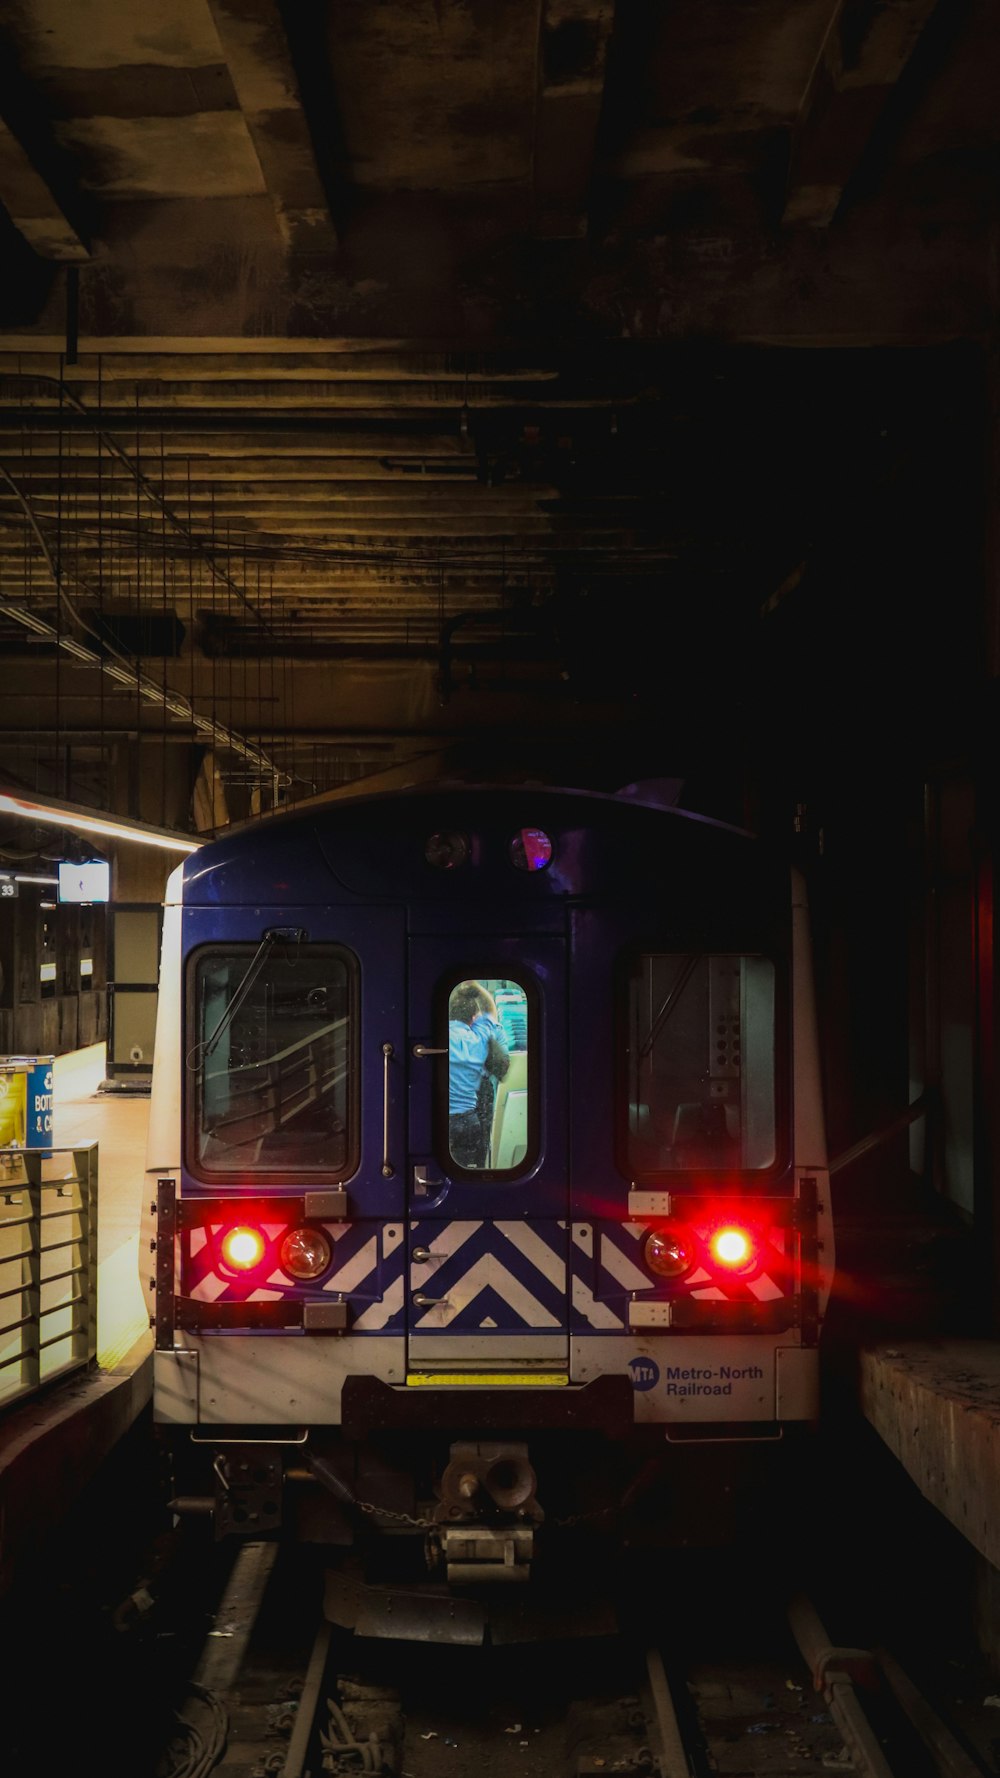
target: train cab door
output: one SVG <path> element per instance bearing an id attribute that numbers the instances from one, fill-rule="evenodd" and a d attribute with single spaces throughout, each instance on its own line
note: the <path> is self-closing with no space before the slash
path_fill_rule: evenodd
<path id="1" fill-rule="evenodd" d="M 407 1194 L 407 1292 L 408 1380 L 509 1376 L 512 1381 L 553 1381 L 568 1369 L 568 1102 L 565 944 L 560 937 L 531 933 L 510 937 L 411 937 L 409 960 L 409 1138 Z M 500 1045 L 488 1053 L 481 1022 L 469 1006 L 468 984 L 485 988 L 497 1015 L 487 1012 L 487 1025 L 499 1025 Z"/>

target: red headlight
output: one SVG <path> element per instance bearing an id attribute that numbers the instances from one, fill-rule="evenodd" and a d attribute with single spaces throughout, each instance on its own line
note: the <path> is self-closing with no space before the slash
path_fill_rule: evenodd
<path id="1" fill-rule="evenodd" d="M 667 1279 L 678 1279 L 690 1271 L 695 1261 L 697 1246 L 694 1232 L 685 1225 L 678 1223 L 665 1223 L 651 1229 L 644 1239 L 643 1256 L 647 1269 L 656 1276 Z"/>
<path id="2" fill-rule="evenodd" d="M 266 1251 L 266 1242 L 261 1230 L 248 1225 L 239 1225 L 225 1231 L 220 1244 L 221 1258 L 233 1271 L 248 1271 L 260 1264 Z"/>
<path id="3" fill-rule="evenodd" d="M 279 1251 L 280 1264 L 288 1275 L 300 1281 L 309 1281 L 318 1277 L 329 1268 L 332 1256 L 331 1242 L 321 1229 L 302 1226 L 290 1230 L 283 1238 Z"/>
<path id="4" fill-rule="evenodd" d="M 759 1240 L 750 1229 L 735 1223 L 728 1223 L 715 1228 L 709 1238 L 709 1250 L 713 1263 L 721 1269 L 737 1274 L 752 1271 L 758 1262 Z"/>

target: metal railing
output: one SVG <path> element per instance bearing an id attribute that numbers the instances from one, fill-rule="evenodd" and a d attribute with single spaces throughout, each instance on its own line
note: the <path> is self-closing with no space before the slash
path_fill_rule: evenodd
<path id="1" fill-rule="evenodd" d="M 0 1149 L 0 1409 L 25 1398 L 45 1384 L 95 1360 L 97 1347 L 98 1142 L 64 1148 Z"/>

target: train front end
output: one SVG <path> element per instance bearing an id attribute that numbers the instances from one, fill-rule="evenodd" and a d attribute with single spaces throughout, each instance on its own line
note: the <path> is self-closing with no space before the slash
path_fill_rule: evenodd
<path id="1" fill-rule="evenodd" d="M 384 1634 L 392 1564 L 456 1600 L 477 1587 L 526 1581 L 579 1529 L 692 1542 L 696 1504 L 678 1479 L 713 1444 L 769 1445 L 818 1417 L 818 1341 L 832 1276 L 833 1247 L 805 901 L 799 879 L 748 836 L 690 815 L 587 793 L 456 788 L 347 802 L 223 838 L 194 855 L 171 879 L 165 918 L 149 1148 L 155 1421 L 171 1455 L 175 1507 L 211 1513 L 217 1534 L 273 1535 L 364 1554 L 365 1582 L 332 1590 L 330 1615 Z"/>

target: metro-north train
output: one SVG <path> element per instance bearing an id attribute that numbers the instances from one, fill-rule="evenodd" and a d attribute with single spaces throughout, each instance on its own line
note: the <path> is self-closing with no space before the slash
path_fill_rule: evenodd
<path id="1" fill-rule="evenodd" d="M 630 793 L 455 782 L 344 797 L 236 830 L 204 845 L 171 875 L 166 895 L 148 1149 L 149 1214 L 143 1273 L 155 1333 L 153 1418 L 169 1462 L 173 1507 L 210 1516 L 217 1535 L 265 1536 L 352 1554 L 352 1604 L 335 1593 L 329 1612 L 339 1621 L 387 1622 L 397 1570 L 445 1610 L 543 1575 L 562 1538 L 625 1535 L 631 1547 L 688 1541 L 715 1479 L 722 1495 L 734 1447 L 771 1448 L 818 1421 L 819 1339 L 833 1279 L 834 1253 L 806 892 L 790 862 L 741 829 Z"/>

